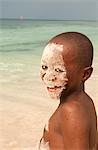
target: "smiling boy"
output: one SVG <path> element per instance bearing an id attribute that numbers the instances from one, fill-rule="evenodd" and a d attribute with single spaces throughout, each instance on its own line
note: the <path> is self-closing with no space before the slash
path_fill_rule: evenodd
<path id="1" fill-rule="evenodd" d="M 44 128 L 43 136 L 40 142 L 39 149 L 40 150 L 92 150 L 96 150 L 97 126 L 97 120 L 95 108 L 92 100 L 87 94 L 85 91 L 85 82 L 90 76 L 93 70 L 92 67 L 93 51 L 93 47 L 91 41 L 84 35 L 80 33 L 76 32 L 65 32 L 54 37 L 49 41 L 48 45 L 44 49 L 41 61 L 41 77 L 51 97 L 54 98 L 60 99 L 60 102 L 58 107 L 49 120 L 47 128 Z"/>

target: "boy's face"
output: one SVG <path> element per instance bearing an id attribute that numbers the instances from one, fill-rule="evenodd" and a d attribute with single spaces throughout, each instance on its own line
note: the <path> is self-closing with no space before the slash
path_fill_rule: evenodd
<path id="1" fill-rule="evenodd" d="M 60 98 L 61 95 L 70 93 L 74 90 L 75 90 L 80 86 L 82 78 L 81 74 L 81 70 L 79 68 L 74 62 L 73 60 L 74 60 L 73 54 L 71 55 L 70 47 L 69 44 L 66 44 L 66 46 L 59 44 L 51 43 L 47 45 L 44 50 L 41 61 L 41 77 L 46 86 L 49 93 L 52 98 Z"/>
<path id="2" fill-rule="evenodd" d="M 67 81 L 68 83 L 67 72 L 66 67 L 65 67 L 62 55 L 63 45 L 55 44 L 56 43 L 51 43 L 47 45 L 44 50 L 41 61 L 41 77 L 43 81 L 46 86 L 49 93 L 52 98 L 58 98 L 56 99 L 60 98 L 61 94 L 64 89 L 66 89 Z"/>

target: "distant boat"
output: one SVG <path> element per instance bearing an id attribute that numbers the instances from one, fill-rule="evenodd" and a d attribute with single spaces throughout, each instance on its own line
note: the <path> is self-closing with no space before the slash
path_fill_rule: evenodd
<path id="1" fill-rule="evenodd" d="M 20 16 L 20 20 L 24 20 L 24 16 Z"/>

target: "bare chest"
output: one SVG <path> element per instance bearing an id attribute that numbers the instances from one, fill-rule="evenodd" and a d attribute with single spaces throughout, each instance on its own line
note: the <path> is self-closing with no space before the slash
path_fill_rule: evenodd
<path id="1" fill-rule="evenodd" d="M 53 114 L 52 116 L 46 124 L 43 132 L 43 139 L 45 143 L 48 143 L 50 148 L 54 148 L 54 147 L 58 149 L 58 148 L 63 150 L 64 148 L 64 146 L 62 136 L 60 132 L 59 122 L 59 118 L 57 113 Z"/>

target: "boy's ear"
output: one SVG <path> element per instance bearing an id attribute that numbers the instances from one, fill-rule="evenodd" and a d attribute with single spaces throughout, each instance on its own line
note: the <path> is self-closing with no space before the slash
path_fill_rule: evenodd
<path id="1" fill-rule="evenodd" d="M 84 68 L 83 72 L 83 76 L 82 81 L 84 82 L 91 76 L 93 69 L 92 67 L 87 67 L 85 68 Z"/>

